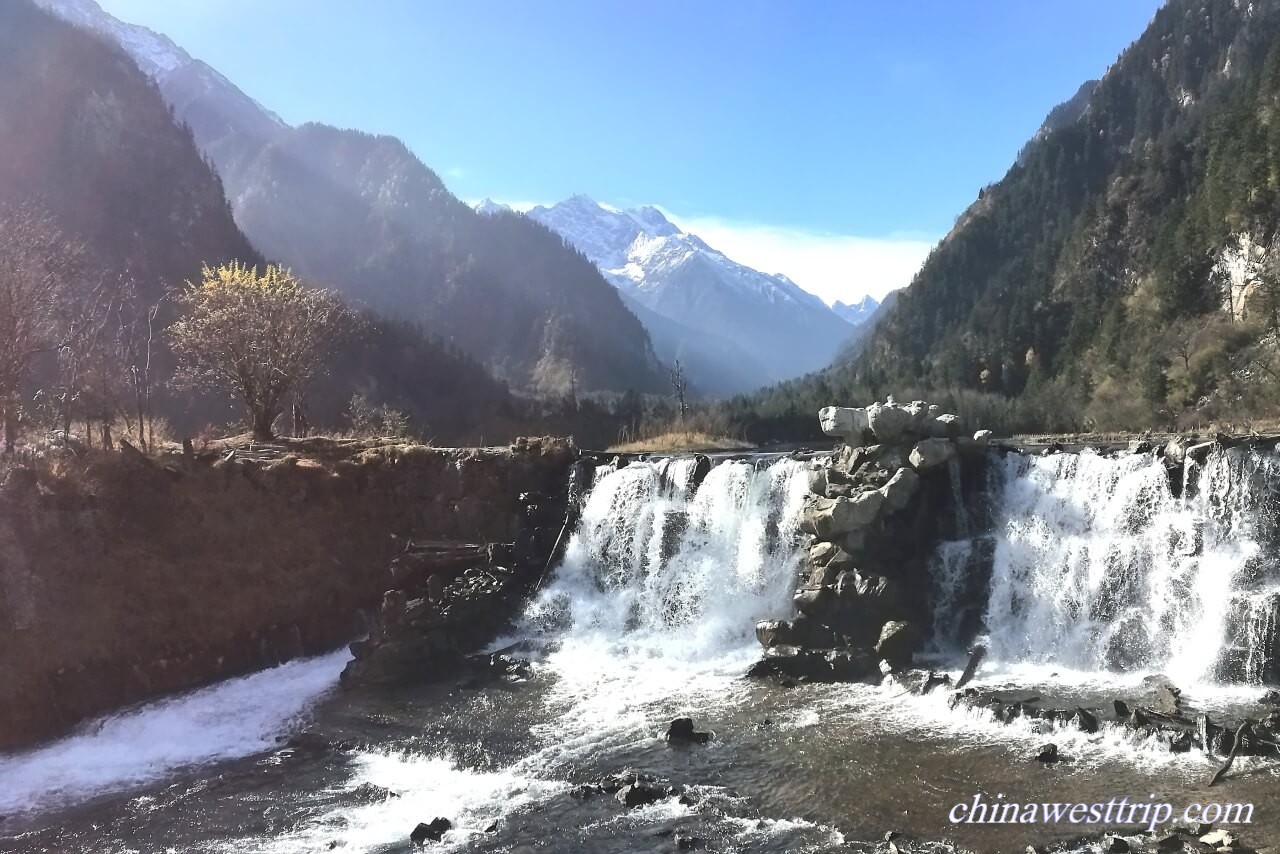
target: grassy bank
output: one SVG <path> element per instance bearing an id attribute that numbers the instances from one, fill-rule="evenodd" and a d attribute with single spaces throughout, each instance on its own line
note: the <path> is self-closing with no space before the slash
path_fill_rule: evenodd
<path id="1" fill-rule="evenodd" d="M 648 438 L 615 445 L 608 448 L 608 452 L 621 453 L 669 453 L 703 451 L 726 451 L 751 450 L 756 446 L 742 440 L 695 430 L 667 432 Z"/>

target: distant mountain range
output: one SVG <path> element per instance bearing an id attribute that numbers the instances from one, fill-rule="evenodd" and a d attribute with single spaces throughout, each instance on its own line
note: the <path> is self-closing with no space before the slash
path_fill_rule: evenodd
<path id="1" fill-rule="evenodd" d="M 858 302 L 853 304 L 848 304 L 841 301 L 835 302 L 831 307 L 833 312 L 854 326 L 860 326 L 872 318 L 880 307 L 881 302 L 868 295 Z"/>
<path id="2" fill-rule="evenodd" d="M 840 315 L 783 275 L 768 275 L 731 259 L 675 225 L 655 206 L 620 211 L 579 194 L 551 207 L 536 206 L 526 215 L 559 233 L 598 266 L 649 330 L 659 356 L 669 361 L 678 358 L 687 366 L 692 381 L 704 392 L 730 395 L 826 366 L 875 307 L 875 300 L 863 300 L 863 313 L 851 309 Z M 485 199 L 476 210 L 493 214 L 503 207 Z"/>
<path id="3" fill-rule="evenodd" d="M 150 76 L 218 169 L 239 226 L 266 256 L 285 262 L 309 280 L 334 287 L 348 299 L 413 322 L 453 342 L 515 387 L 561 394 L 571 389 L 668 392 L 669 381 L 645 330 L 591 263 L 535 221 L 521 216 L 480 216 L 450 194 L 438 175 L 421 163 L 399 139 L 317 125 L 289 126 L 203 62 L 194 59 L 165 36 L 116 20 L 91 0 L 39 0 L 49 10 L 122 46 Z"/>

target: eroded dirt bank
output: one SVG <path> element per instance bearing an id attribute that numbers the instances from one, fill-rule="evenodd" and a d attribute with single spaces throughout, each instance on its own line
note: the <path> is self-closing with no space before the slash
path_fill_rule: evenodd
<path id="1" fill-rule="evenodd" d="M 524 439 L 509 448 L 465 450 L 313 440 L 268 453 L 152 461 L 135 454 L 109 454 L 33 468 L 9 468 L 0 479 L 0 750 L 15 749 L 64 733 L 87 716 L 335 647 L 357 637 L 391 583 L 388 565 L 412 541 L 434 540 L 515 544 L 532 536 L 527 519 L 531 503 L 562 505 L 568 471 L 577 453 L 569 442 Z"/>

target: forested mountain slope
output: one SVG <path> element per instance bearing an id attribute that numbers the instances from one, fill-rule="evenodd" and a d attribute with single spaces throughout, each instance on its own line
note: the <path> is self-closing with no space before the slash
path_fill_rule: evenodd
<path id="1" fill-rule="evenodd" d="M 985 391 L 1015 399 L 1025 419 L 1067 427 L 1129 427 L 1211 420 L 1247 420 L 1269 411 L 1277 398 L 1276 336 L 1280 289 L 1274 286 L 1280 195 L 1280 10 L 1278 0 L 1171 0 L 1095 86 L 1088 85 L 1029 143 L 1004 178 L 979 193 L 853 362 L 835 366 L 822 381 L 851 389 L 950 388 Z"/>

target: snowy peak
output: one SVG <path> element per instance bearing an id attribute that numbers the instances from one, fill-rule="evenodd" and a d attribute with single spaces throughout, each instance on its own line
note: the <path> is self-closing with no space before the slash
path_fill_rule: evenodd
<path id="1" fill-rule="evenodd" d="M 857 303 L 849 304 L 839 301 L 835 302 L 831 307 L 833 312 L 854 326 L 858 326 L 867 321 L 873 315 L 880 305 L 879 301 L 868 295 Z"/>
<path id="2" fill-rule="evenodd" d="M 490 198 L 486 198 L 474 205 L 474 210 L 479 214 L 483 216 L 491 216 L 506 212 L 510 212 L 513 210 L 510 206 L 496 202 Z"/>
<path id="3" fill-rule="evenodd" d="M 586 196 L 577 195 L 550 207 L 536 206 L 527 215 L 559 233 L 599 267 L 607 279 L 642 307 L 690 332 L 726 341 L 763 368 L 758 384 L 793 377 L 825 366 L 851 331 L 848 324 L 817 298 L 784 276 L 766 274 L 731 259 L 673 223 L 655 206 L 624 210 L 601 204 Z"/>
<path id="4" fill-rule="evenodd" d="M 243 103 L 246 110 L 257 113 L 259 123 L 278 128 L 285 128 L 285 123 L 277 116 L 247 97 L 224 77 L 205 63 L 192 57 L 170 39 L 145 27 L 123 22 L 103 10 L 95 0 L 35 0 L 37 5 L 74 25 L 95 33 L 118 45 L 130 55 L 142 71 L 158 83 L 172 104 L 175 100 L 174 93 L 165 85 L 180 78 L 186 78 L 179 85 L 187 91 L 180 100 L 184 101 L 196 97 L 190 92 L 197 92 L 206 97 L 220 98 L 227 104 Z"/>
<path id="5" fill-rule="evenodd" d="M 36 0 L 37 4 L 74 25 L 97 33 L 122 46 L 135 60 L 143 71 L 154 78 L 160 78 L 182 66 L 193 62 L 192 58 L 168 38 L 144 27 L 123 23 L 106 12 L 93 0 Z"/>
<path id="6" fill-rule="evenodd" d="M 633 211 L 626 211 L 602 205 L 585 195 L 576 195 L 551 207 L 537 206 L 528 212 L 529 217 L 538 221 L 565 237 L 599 267 L 609 270 L 623 268 L 628 262 L 628 252 L 639 238 L 661 238 L 681 234 L 680 230 L 672 224 L 655 208 L 644 208 Z"/>

